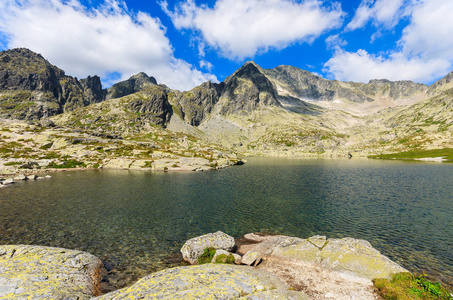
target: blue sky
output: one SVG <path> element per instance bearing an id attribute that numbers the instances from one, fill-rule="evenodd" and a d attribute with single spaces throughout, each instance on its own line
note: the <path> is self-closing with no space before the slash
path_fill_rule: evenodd
<path id="1" fill-rule="evenodd" d="M 371 79 L 409 80 L 430 84 L 453 70 L 453 1 L 438 0 L 219 0 L 143 1 L 130 0 L 0 0 L 0 50 L 25 47 L 39 53 L 70 75 L 82 78 L 91 75 L 100 75 L 105 87 L 143 71 L 174 89 L 187 90 L 208 80 L 222 81 L 248 60 L 252 60 L 264 68 L 273 68 L 279 65 L 291 65 L 317 74 L 325 78 L 346 81 L 367 82 Z"/>

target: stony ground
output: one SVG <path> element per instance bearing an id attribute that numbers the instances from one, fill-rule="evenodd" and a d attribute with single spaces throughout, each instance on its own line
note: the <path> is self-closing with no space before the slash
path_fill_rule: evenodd
<path id="1" fill-rule="evenodd" d="M 64 127 L 48 127 L 29 122 L 9 120 L 0 120 L 0 175 L 7 176 L 14 176 L 19 173 L 30 174 L 72 168 L 101 168 L 124 169 L 168 171 L 199 171 L 223 168 L 236 164 L 241 161 L 234 153 L 214 145 L 199 142 L 196 138 L 182 134 L 177 134 L 159 129 L 150 132 L 145 135 L 136 135 L 129 137 L 114 136 L 92 131 L 74 130 Z"/>

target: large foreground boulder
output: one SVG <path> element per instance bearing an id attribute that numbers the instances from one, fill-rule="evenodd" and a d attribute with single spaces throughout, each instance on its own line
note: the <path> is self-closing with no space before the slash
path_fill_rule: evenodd
<path id="1" fill-rule="evenodd" d="M 391 279 L 392 275 L 399 272 L 407 272 L 407 270 L 383 255 L 377 250 L 367 241 L 348 237 L 341 239 L 327 239 L 323 236 L 316 236 L 306 239 L 284 236 L 270 236 L 261 238 L 261 242 L 250 245 L 245 250 L 250 251 L 260 252 L 264 258 L 278 260 L 284 260 L 316 264 L 325 269 L 348 273 L 368 279 L 383 278 Z"/>
<path id="2" fill-rule="evenodd" d="M 220 231 L 216 231 L 218 232 L 208 234 L 193 238 L 187 241 L 186 242 L 181 249 L 181 252 L 183 256 L 183 259 L 192 264 L 198 264 L 198 257 L 202 255 L 205 248 L 213 247 L 218 250 L 224 250 L 230 252 L 235 251 L 235 242 L 234 238 Z"/>
<path id="3" fill-rule="evenodd" d="M 179 267 L 165 270 L 146 276 L 130 287 L 125 288 L 109 293 L 97 298 L 98 300 L 119 299 L 309 299 L 306 295 L 300 292 L 289 291 L 286 285 L 282 282 L 274 275 L 268 272 L 244 266 L 237 266 L 218 264 L 206 264 L 202 265 Z"/>
<path id="4" fill-rule="evenodd" d="M 101 278 L 101 270 L 103 266 L 102 262 L 96 257 L 85 252 L 58 248 L 39 246 L 17 245 L 7 245 L 5 246 L 0 246 L 0 299 L 80 299 L 89 299 L 95 296 L 99 295 L 99 285 Z"/>

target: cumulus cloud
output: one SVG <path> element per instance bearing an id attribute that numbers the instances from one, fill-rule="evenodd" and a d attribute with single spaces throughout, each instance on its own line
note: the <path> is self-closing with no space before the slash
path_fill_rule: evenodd
<path id="1" fill-rule="evenodd" d="M 405 0 L 362 0 L 352 20 L 346 27 L 347 30 L 354 30 L 365 26 L 370 21 L 377 27 L 381 26 L 387 29 L 393 28 L 399 21 L 402 17 L 406 15 L 406 11 Z"/>
<path id="2" fill-rule="evenodd" d="M 248 57 L 252 57 L 259 52 L 266 52 L 271 48 L 279 50 L 285 48 L 293 43 L 312 42 L 323 33 L 330 29 L 339 27 L 342 23 L 343 12 L 338 3 L 334 3 L 329 7 L 324 6 L 322 1 L 314 0 L 299 1 L 289 0 L 218 0 L 212 9 L 205 5 L 197 6 L 194 0 L 186 0 L 176 7 L 174 11 L 169 11 L 167 1 L 161 2 L 161 6 L 170 17 L 175 27 L 181 30 L 191 30 L 200 33 L 205 43 L 211 47 L 221 52 L 227 58 L 240 60 Z"/>
<path id="3" fill-rule="evenodd" d="M 453 67 L 453 40 L 449 38 L 453 29 L 453 20 L 450 15 L 453 10 L 453 2 L 440 0 L 427 0 L 423 1 L 414 1 L 410 8 L 410 23 L 403 31 L 402 37 L 397 43 L 397 49 L 384 54 L 374 55 L 362 49 L 355 52 L 348 52 L 341 49 L 336 50 L 333 57 L 325 64 L 324 72 L 339 80 L 366 82 L 371 79 L 382 78 L 393 80 L 410 80 L 418 82 L 431 83 L 451 71 Z"/>
<path id="4" fill-rule="evenodd" d="M 214 75 L 204 74 L 185 61 L 174 57 L 172 47 L 160 20 L 142 12 L 133 13 L 128 10 L 124 2 L 115 0 L 107 0 L 97 8 L 87 10 L 78 0 L 63 1 L 59 0 L 2 0 L 0 4 L 0 31 L 6 36 L 8 43 L 8 48 L 21 47 L 26 47 L 41 54 L 54 64 L 65 70 L 70 75 L 81 77 L 96 74 L 102 76 L 105 82 L 109 80 L 108 74 L 120 74 L 121 79 L 125 79 L 141 71 L 145 72 L 171 87 L 184 90 L 189 89 L 207 80 L 216 80 Z"/>
<path id="5" fill-rule="evenodd" d="M 333 74 L 335 79 L 343 81 L 367 82 L 372 79 L 388 79 L 393 81 L 402 80 L 411 80 L 417 82 L 429 82 L 437 78 L 441 74 L 446 75 L 449 70 L 449 63 L 442 59 L 436 59 L 425 61 L 419 58 L 408 58 L 400 53 L 394 53 L 387 57 L 380 55 L 373 55 L 362 49 L 354 53 L 338 50 L 335 54 L 325 65 L 325 69 L 328 73 Z"/>

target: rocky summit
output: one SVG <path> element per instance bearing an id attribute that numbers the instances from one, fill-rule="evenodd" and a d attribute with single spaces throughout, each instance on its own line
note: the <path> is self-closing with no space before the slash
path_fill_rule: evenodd
<path id="1" fill-rule="evenodd" d="M 273 69 L 264 69 L 253 62 L 248 62 L 221 83 L 206 82 L 188 91 L 173 90 L 145 73 L 139 73 L 104 90 L 98 76 L 92 76 L 80 80 L 67 75 L 40 55 L 26 49 L 14 49 L 0 52 L 0 113 L 2 129 L 1 154 L 5 164 L 20 165 L 41 159 L 34 153 L 61 148 L 66 156 L 83 161 L 96 147 L 103 155 L 90 165 L 106 166 L 105 152 L 99 150 L 100 145 L 67 154 L 67 146 L 58 146 L 51 137 L 46 144 L 34 139 L 52 128 L 64 135 L 66 140 L 75 138 L 67 136 L 76 134 L 80 144 L 98 143 L 98 137 L 112 137 L 131 150 L 118 153 L 111 158 L 133 160 L 149 146 L 148 152 L 165 152 L 164 157 L 175 159 L 174 166 L 179 166 L 183 158 L 199 156 L 213 166 L 226 165 L 215 159 L 221 157 L 238 161 L 236 155 L 252 156 L 357 157 L 428 159 L 441 161 L 453 159 L 453 72 L 430 86 L 407 81 L 372 80 L 367 83 L 332 81 L 291 66 L 279 66 Z M 10 127 L 18 119 L 24 122 L 28 133 L 21 137 L 9 133 Z M 166 140 L 170 136 L 180 141 L 174 144 Z M 154 154 L 148 162 L 139 165 L 147 166 L 155 159 Z M 51 153 L 56 159 L 62 155 Z M 54 136 L 55 132 L 46 135 Z"/>

